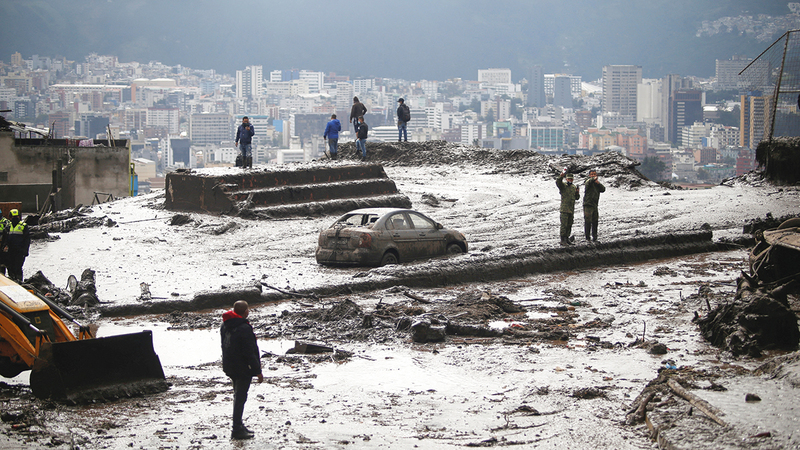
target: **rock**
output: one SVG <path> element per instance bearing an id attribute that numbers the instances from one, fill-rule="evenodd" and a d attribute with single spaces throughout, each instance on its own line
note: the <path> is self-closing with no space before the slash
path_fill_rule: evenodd
<path id="1" fill-rule="evenodd" d="M 650 354 L 659 355 L 667 354 L 668 353 L 668 349 L 666 345 L 661 343 L 655 343 L 649 348 L 649 352 Z"/>
<path id="2" fill-rule="evenodd" d="M 421 319 L 411 325 L 412 339 L 415 342 L 423 343 L 428 342 L 435 342 L 442 341 L 446 338 L 445 325 L 432 325 L 430 321 L 426 319 Z"/>
<path id="3" fill-rule="evenodd" d="M 751 393 L 747 393 L 745 396 L 745 401 L 748 402 L 757 402 L 761 401 L 761 398 L 756 394 Z"/>

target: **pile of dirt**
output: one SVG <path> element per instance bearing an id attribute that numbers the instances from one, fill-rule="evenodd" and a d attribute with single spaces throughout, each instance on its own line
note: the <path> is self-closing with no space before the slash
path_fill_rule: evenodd
<path id="1" fill-rule="evenodd" d="M 653 183 L 635 169 L 641 163 L 616 152 L 599 153 L 592 156 L 572 155 L 550 156 L 541 154 L 532 150 L 500 150 L 475 147 L 438 140 L 419 142 L 367 142 L 367 160 L 380 162 L 388 166 L 443 165 L 457 167 L 477 166 L 486 168 L 487 173 L 500 173 L 551 176 L 555 177 L 565 168 L 579 178 L 588 176 L 589 170 L 593 169 L 613 187 L 631 189 Z M 353 142 L 339 144 L 339 154 L 341 159 L 358 159 Z"/>

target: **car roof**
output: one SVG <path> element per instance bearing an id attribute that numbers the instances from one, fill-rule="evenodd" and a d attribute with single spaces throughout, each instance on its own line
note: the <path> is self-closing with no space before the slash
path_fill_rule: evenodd
<path id="1" fill-rule="evenodd" d="M 409 209 L 403 208 L 374 207 L 376 208 L 363 208 L 350 211 L 344 215 L 353 214 L 374 214 L 380 216 L 395 212 L 414 211 Z"/>

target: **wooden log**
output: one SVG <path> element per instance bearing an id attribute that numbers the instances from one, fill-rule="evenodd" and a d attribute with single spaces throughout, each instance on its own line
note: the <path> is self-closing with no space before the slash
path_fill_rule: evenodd
<path id="1" fill-rule="evenodd" d="M 670 388 L 679 396 L 683 398 L 713 420 L 722 426 L 728 426 L 726 422 L 719 417 L 725 414 L 704 400 L 689 392 L 685 389 L 674 379 L 669 379 L 667 383 Z"/>

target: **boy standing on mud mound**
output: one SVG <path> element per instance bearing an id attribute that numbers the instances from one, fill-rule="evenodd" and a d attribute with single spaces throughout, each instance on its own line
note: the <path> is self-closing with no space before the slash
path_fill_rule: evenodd
<path id="1" fill-rule="evenodd" d="M 221 327 L 222 361 L 224 373 L 232 379 L 234 392 L 232 439 L 249 439 L 254 437 L 254 433 L 243 425 L 243 411 L 252 377 L 256 376 L 259 384 L 263 381 L 259 352 L 253 328 L 247 320 L 249 313 L 249 305 L 243 299 L 235 302 L 232 310 L 223 313 L 223 323 Z"/>
<path id="2" fill-rule="evenodd" d="M 597 241 L 597 237 L 599 218 L 598 206 L 600 193 L 605 192 L 605 186 L 599 182 L 597 175 L 596 170 L 592 169 L 589 174 L 589 178 L 585 182 L 585 187 L 583 205 L 585 224 L 585 237 L 587 241 Z"/>
<path id="3" fill-rule="evenodd" d="M 560 212 L 560 223 L 561 221 L 560 231 L 561 245 L 572 245 L 574 241 L 570 236 L 574 217 L 574 202 L 580 198 L 578 186 L 573 184 L 573 175 L 566 172 L 565 168 L 557 179 L 556 184 L 560 192 L 561 199 Z M 564 181 L 566 177 L 566 184 Z"/>

